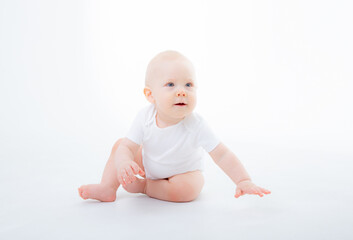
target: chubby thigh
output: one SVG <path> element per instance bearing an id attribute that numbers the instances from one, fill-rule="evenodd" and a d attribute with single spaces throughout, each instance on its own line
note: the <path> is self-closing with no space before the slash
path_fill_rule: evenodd
<path id="1" fill-rule="evenodd" d="M 201 191 L 204 184 L 204 180 L 203 176 L 201 172 L 197 170 L 180 174 L 173 176 L 168 179 L 161 179 L 157 180 L 147 179 L 144 193 L 152 198 L 156 198 L 162 200 L 176 202 L 187 202 L 192 201 L 198 197 Z"/>
<path id="2" fill-rule="evenodd" d="M 182 186 L 190 186 L 195 189 L 199 189 L 201 190 L 204 184 L 204 177 L 201 171 L 199 170 L 195 170 L 197 171 L 192 171 L 180 174 L 178 174 L 169 178 L 168 179 L 171 184 L 179 184 Z"/>
<path id="3" fill-rule="evenodd" d="M 169 191 L 169 197 L 171 201 L 175 201 L 179 202 L 190 201 L 194 200 L 200 193 L 204 185 L 204 178 L 202 172 L 198 170 L 194 171 L 188 172 L 181 174 L 179 174 L 169 178 L 169 182 L 171 187 L 171 191 Z"/>

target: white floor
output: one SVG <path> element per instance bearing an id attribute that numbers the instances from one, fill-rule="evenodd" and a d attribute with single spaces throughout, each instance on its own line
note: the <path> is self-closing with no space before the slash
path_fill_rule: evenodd
<path id="1" fill-rule="evenodd" d="M 118 200 L 113 203 L 102 203 L 91 200 L 85 201 L 78 197 L 77 187 L 83 184 L 98 182 L 100 178 L 108 152 L 99 147 L 95 150 L 91 148 L 83 154 L 84 147 L 76 149 L 62 151 L 50 149 L 43 150 L 41 155 L 35 147 L 32 152 L 28 149 L 11 154 L 9 148 L 2 153 L 2 165 L 0 171 L 1 194 L 0 203 L 0 239 L 101 239 L 105 238 L 122 239 L 256 239 L 353 239 L 351 227 L 353 223 L 352 190 L 352 153 L 319 147 L 280 147 L 273 144 L 262 144 L 236 143 L 239 147 L 237 154 L 247 168 L 255 183 L 271 190 L 272 194 L 261 198 L 257 196 L 244 196 L 238 199 L 234 199 L 235 186 L 211 160 L 207 162 L 205 172 L 206 184 L 198 199 L 190 203 L 172 203 L 153 199 L 141 194 L 131 194 L 122 189 L 118 189 Z"/>

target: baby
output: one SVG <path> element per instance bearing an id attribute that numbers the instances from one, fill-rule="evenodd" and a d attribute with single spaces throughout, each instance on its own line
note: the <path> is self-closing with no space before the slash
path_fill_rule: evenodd
<path id="1" fill-rule="evenodd" d="M 151 60 L 147 68 L 145 82 L 144 95 L 151 104 L 140 111 L 136 117 L 125 138 L 119 139 L 114 145 L 110 156 L 106 164 L 102 179 L 100 184 L 83 185 L 78 190 L 80 196 L 84 199 L 94 199 L 105 202 L 111 202 L 116 200 L 116 192 L 121 184 L 125 190 L 131 193 L 143 193 L 150 197 L 162 200 L 176 202 L 188 202 L 197 198 L 201 191 L 204 184 L 204 179 L 202 174 L 204 157 L 204 150 L 209 153 L 214 161 L 231 179 L 236 185 L 235 198 L 247 194 L 256 194 L 261 197 L 271 191 L 255 185 L 239 160 L 214 134 L 200 115 L 193 112 L 196 104 L 196 85 L 194 68 L 191 62 L 183 55 L 175 51 L 166 51 L 160 53 Z"/>

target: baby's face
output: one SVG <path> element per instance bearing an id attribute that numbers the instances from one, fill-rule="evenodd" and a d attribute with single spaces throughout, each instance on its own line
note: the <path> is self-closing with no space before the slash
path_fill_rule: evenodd
<path id="1" fill-rule="evenodd" d="M 182 119 L 186 116 L 192 113 L 196 105 L 196 90 L 195 75 L 193 67 L 188 60 L 180 59 L 169 61 L 160 61 L 156 69 L 157 69 L 153 74 L 153 79 L 150 87 L 152 94 L 153 101 L 159 114 L 175 119 Z"/>

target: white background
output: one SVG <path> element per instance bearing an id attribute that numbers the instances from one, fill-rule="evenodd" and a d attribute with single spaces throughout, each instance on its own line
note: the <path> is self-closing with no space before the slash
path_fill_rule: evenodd
<path id="1" fill-rule="evenodd" d="M 8 1 L 0 0 L 0 237 L 5 239 L 42 238 L 58 239 L 112 237 L 156 239 L 163 238 L 194 238 L 253 239 L 263 237 L 270 239 L 352 239 L 353 233 L 347 228 L 353 224 L 352 192 L 353 128 L 352 96 L 353 84 L 353 3 L 349 1 L 110 1 Z M 220 138 L 241 160 L 256 183 L 271 190 L 272 194 L 264 197 L 244 196 L 239 199 L 234 199 L 235 186 L 210 159 L 206 164 L 206 185 L 199 198 L 194 202 L 181 204 L 169 203 L 118 190 L 118 200 L 113 203 L 98 203 L 94 201 L 84 201 L 78 197 L 77 189 L 81 184 L 98 183 L 114 142 L 125 135 L 137 111 L 148 103 L 143 95 L 145 69 L 150 59 L 159 52 L 170 49 L 180 51 L 195 64 L 199 86 L 197 111 L 205 118 Z"/>

